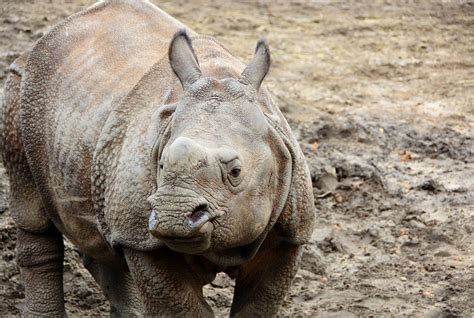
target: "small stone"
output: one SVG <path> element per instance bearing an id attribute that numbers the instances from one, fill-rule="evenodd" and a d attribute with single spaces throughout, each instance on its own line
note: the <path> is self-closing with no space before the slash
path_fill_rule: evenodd
<path id="1" fill-rule="evenodd" d="M 443 186 L 441 185 L 436 181 L 432 179 L 428 179 L 424 181 L 417 187 L 417 188 L 425 191 L 435 193 L 442 192 L 443 190 Z"/>
<path id="2" fill-rule="evenodd" d="M 428 291 L 425 291 L 421 294 L 424 294 L 422 295 L 428 298 L 433 298 L 434 296 L 434 294 Z"/>
<path id="3" fill-rule="evenodd" d="M 443 250 L 441 251 L 440 251 L 434 254 L 435 257 L 447 257 L 451 256 L 451 253 L 449 251 Z"/>
<path id="4" fill-rule="evenodd" d="M 334 196 L 334 198 L 337 203 L 341 203 L 343 202 L 343 198 L 341 194 L 340 193 L 336 193 Z"/>

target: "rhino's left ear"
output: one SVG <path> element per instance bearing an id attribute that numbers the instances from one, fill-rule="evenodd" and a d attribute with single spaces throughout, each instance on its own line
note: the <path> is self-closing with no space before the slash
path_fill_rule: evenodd
<path id="1" fill-rule="evenodd" d="M 191 41 L 185 30 L 179 30 L 174 36 L 171 42 L 168 53 L 171 66 L 173 70 L 178 77 L 184 89 L 190 86 L 202 76 L 198 61 L 192 46 Z"/>
<path id="2" fill-rule="evenodd" d="M 316 214 L 310 174 L 308 167 L 301 151 L 298 149 L 294 154 L 292 172 L 291 184 L 285 207 L 281 213 L 277 222 L 277 226 L 285 238 L 290 242 L 297 245 L 308 243 L 311 237 Z"/>
<path id="3" fill-rule="evenodd" d="M 278 161 L 278 185 L 276 191 L 278 199 L 272 215 L 271 222 L 283 238 L 288 242 L 297 245 L 305 244 L 310 240 L 315 217 L 315 210 L 313 192 L 310 173 L 303 154 L 296 139 L 289 133 L 290 129 L 286 122 L 282 125 L 277 124 L 271 117 L 267 115 L 270 129 L 270 137 L 275 148 L 275 157 L 280 158 Z"/>
<path id="4" fill-rule="evenodd" d="M 269 48 L 265 40 L 261 39 L 257 44 L 257 45 L 254 57 L 247 67 L 244 70 L 241 75 L 240 80 L 243 84 L 252 86 L 256 91 L 258 91 L 262 82 L 269 70 L 271 62 Z"/>

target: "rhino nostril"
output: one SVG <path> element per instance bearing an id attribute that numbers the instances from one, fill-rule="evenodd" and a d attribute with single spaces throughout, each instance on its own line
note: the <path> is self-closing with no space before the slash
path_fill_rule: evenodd
<path id="1" fill-rule="evenodd" d="M 191 218 L 189 219 L 199 218 L 201 214 L 205 213 L 208 209 L 208 205 L 206 202 L 205 204 L 201 204 L 196 207 L 189 216 Z"/>
<path id="2" fill-rule="evenodd" d="M 192 213 L 188 216 L 189 220 L 189 225 L 192 229 L 196 231 L 198 230 L 211 219 L 210 216 L 208 209 L 208 205 L 206 204 L 201 204 L 194 209 Z"/>

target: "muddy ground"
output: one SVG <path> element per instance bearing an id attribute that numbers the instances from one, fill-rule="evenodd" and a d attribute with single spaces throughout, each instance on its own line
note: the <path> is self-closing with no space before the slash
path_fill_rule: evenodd
<path id="1" fill-rule="evenodd" d="M 340 317 L 367 316 L 474 317 L 474 3 L 467 1 L 405 1 L 390 5 L 380 1 L 336 2 L 314 1 L 181 1 L 160 3 L 160 7 L 201 33 L 213 35 L 244 60 L 250 60 L 256 40 L 261 36 L 267 37 L 272 49 L 273 67 L 266 81 L 292 125 L 307 156 L 311 168 L 318 211 L 317 221 L 311 243 L 306 246 L 302 264 L 281 314 L 285 316 Z M 27 48 L 53 25 L 70 14 L 78 11 L 93 1 L 18 1 L 3 0 L 0 5 L 0 85 L 5 81 L 5 69 L 21 51 Z M 15 230 L 9 214 L 7 199 L 8 184 L 2 169 L 0 211 L 0 315 L 18 315 L 24 293 L 14 259 Z M 65 264 L 65 285 L 67 309 L 72 316 L 107 315 L 108 305 L 92 279 L 79 263 L 77 251 L 68 243 Z M 233 283 L 223 275 L 204 290 L 219 317 L 229 313 Z"/>

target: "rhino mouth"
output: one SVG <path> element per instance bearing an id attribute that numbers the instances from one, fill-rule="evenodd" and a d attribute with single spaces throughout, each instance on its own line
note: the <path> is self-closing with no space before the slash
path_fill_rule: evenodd
<path id="1" fill-rule="evenodd" d="M 201 236 L 195 236 L 193 237 L 178 238 L 176 237 L 161 237 L 161 239 L 169 242 L 180 243 L 199 243 L 203 241 L 205 237 Z"/>
<path id="2" fill-rule="evenodd" d="M 199 254 L 203 253 L 207 251 L 211 245 L 211 238 L 213 227 L 212 223 L 208 223 L 202 227 L 206 230 L 204 231 L 193 235 L 181 237 L 173 236 L 155 236 L 162 241 L 171 249 L 177 252 L 189 254 Z"/>

